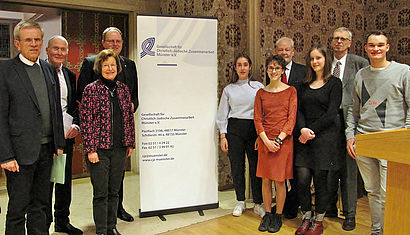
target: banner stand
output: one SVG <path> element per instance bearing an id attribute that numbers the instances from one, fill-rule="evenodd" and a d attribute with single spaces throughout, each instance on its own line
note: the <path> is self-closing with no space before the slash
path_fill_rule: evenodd
<path id="1" fill-rule="evenodd" d="M 139 101 L 137 125 L 138 125 L 138 149 L 140 173 L 140 205 L 139 214 L 141 218 L 153 216 L 158 216 L 165 222 L 165 215 L 186 212 L 198 211 L 199 215 L 204 215 L 202 210 L 219 208 L 218 191 L 218 140 L 215 121 L 217 109 L 218 68 L 217 53 L 217 19 L 204 17 L 159 16 L 151 15 L 137 15 L 138 73 Z"/>
<path id="2" fill-rule="evenodd" d="M 141 212 L 141 209 L 139 209 L 139 217 L 142 218 L 150 217 L 154 216 L 158 216 L 162 221 L 166 221 L 166 218 L 163 216 L 165 215 L 181 213 L 187 212 L 198 211 L 198 212 L 200 216 L 204 216 L 203 210 L 214 209 L 218 208 L 219 206 L 219 202 L 217 203 L 204 205 L 198 206 L 186 207 L 182 208 L 178 208 L 163 210 L 154 211 L 146 212 Z"/>

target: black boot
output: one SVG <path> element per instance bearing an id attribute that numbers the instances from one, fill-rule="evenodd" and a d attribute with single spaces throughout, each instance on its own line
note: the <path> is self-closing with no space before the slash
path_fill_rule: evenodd
<path id="1" fill-rule="evenodd" d="M 262 218 L 261 222 L 259 226 L 259 231 L 263 232 L 268 230 L 268 228 L 271 222 L 271 214 L 272 216 L 271 212 L 266 212 L 264 216 Z"/>
<path id="2" fill-rule="evenodd" d="M 272 214 L 273 220 L 272 218 L 271 223 L 269 227 L 268 226 L 268 231 L 272 233 L 275 233 L 279 231 L 282 225 L 282 214 L 280 214 L 274 213 L 276 214 Z"/>

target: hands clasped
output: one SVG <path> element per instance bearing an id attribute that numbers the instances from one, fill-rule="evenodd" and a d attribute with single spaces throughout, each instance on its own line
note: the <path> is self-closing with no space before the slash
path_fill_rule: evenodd
<path id="1" fill-rule="evenodd" d="M 299 138 L 299 142 L 303 144 L 307 143 L 306 142 L 315 138 L 315 134 L 311 129 L 307 128 L 302 128 L 300 132 L 301 132 L 301 134 Z"/>

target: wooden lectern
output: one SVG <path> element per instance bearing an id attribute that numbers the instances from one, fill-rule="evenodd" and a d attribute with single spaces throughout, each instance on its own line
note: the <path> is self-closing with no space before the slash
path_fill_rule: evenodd
<path id="1" fill-rule="evenodd" d="M 356 136 L 356 154 L 369 157 L 388 160 L 387 175 L 387 182 L 385 211 L 384 228 L 384 235 L 406 234 L 410 234 L 410 159 L 410 128 L 404 128 L 402 129 L 364 134 Z"/>

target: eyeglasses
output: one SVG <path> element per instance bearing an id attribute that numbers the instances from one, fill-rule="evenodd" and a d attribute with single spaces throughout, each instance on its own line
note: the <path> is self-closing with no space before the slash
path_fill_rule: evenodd
<path id="1" fill-rule="evenodd" d="M 339 41 L 339 40 L 343 42 L 344 42 L 348 40 L 350 41 L 350 39 L 349 38 L 339 37 L 333 37 L 334 42 L 335 41 Z"/>
<path id="2" fill-rule="evenodd" d="M 23 42 L 27 44 L 33 43 L 34 42 L 35 44 L 39 44 L 43 41 L 42 40 L 41 38 L 28 38 L 24 39 L 20 39 L 19 41 Z"/>
<path id="3" fill-rule="evenodd" d="M 281 69 L 283 68 L 279 67 L 268 66 L 267 70 L 270 71 L 278 71 L 283 70 Z"/>
<path id="4" fill-rule="evenodd" d="M 124 43 L 123 42 L 123 40 L 106 40 L 104 41 L 110 44 L 115 44 L 113 43 L 118 44 Z"/>
<path id="5" fill-rule="evenodd" d="M 104 69 L 110 69 L 117 68 L 117 66 L 114 62 L 114 64 L 103 64 L 102 67 Z"/>

